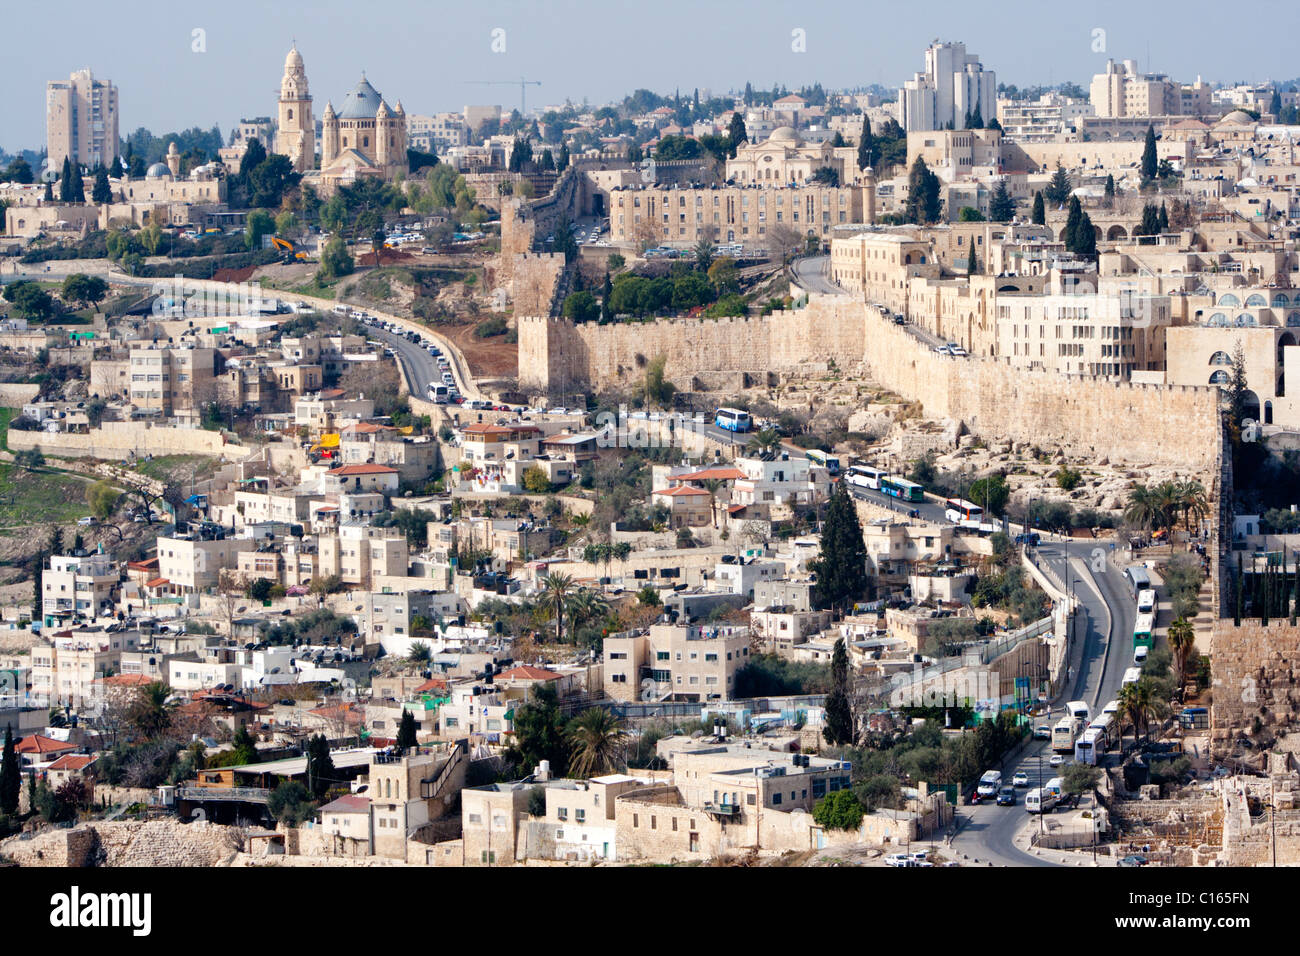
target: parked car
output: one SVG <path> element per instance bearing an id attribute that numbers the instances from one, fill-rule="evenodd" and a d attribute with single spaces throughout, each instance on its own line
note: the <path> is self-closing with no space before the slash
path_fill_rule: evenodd
<path id="1" fill-rule="evenodd" d="M 1148 862 L 1145 856 L 1139 855 L 1130 855 L 1122 858 L 1116 865 L 1120 867 L 1138 867 L 1145 866 Z"/>
<path id="2" fill-rule="evenodd" d="M 906 867 L 916 865 L 916 861 L 906 853 L 894 853 L 885 857 L 884 861 L 886 866 L 897 867 Z"/>

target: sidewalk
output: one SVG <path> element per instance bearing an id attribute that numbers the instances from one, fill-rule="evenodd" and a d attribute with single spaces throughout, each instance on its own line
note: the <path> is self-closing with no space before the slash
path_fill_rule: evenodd
<path id="1" fill-rule="evenodd" d="M 1028 854 L 1059 865 L 1075 867 L 1080 866 L 1115 867 L 1115 860 L 1107 853 L 1103 853 L 1101 844 L 1097 848 L 1096 863 L 1093 858 L 1093 851 L 1091 847 L 1077 850 L 1061 850 L 1033 847 L 1031 841 L 1032 836 L 1039 824 L 1037 819 L 1033 819 L 1030 823 L 1022 827 L 1017 833 L 1013 841 L 1017 848 Z"/>

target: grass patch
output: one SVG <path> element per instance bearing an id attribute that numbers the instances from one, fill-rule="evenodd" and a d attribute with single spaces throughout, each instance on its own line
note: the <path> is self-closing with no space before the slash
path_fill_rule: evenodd
<path id="1" fill-rule="evenodd" d="M 179 481 L 183 478 L 188 480 L 192 468 L 196 479 L 202 479 L 210 476 L 216 469 L 216 460 L 208 456 L 196 455 L 171 455 L 169 456 L 156 456 L 149 460 L 137 460 L 130 468 L 134 471 L 163 482 L 174 480 Z"/>
<path id="2" fill-rule="evenodd" d="M 0 408 L 0 450 L 9 451 L 7 440 L 7 435 L 9 424 L 17 409 L 5 408 Z"/>
<path id="3" fill-rule="evenodd" d="M 86 482 L 77 479 L 43 471 L 30 472 L 8 463 L 0 463 L 0 527 L 17 527 L 45 523 L 71 523 L 90 512 L 85 497 Z"/>

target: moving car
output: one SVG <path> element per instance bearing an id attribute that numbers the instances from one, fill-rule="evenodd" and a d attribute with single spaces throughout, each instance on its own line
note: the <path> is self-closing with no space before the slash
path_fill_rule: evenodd
<path id="1" fill-rule="evenodd" d="M 1062 754 L 1056 753 L 1058 754 L 1053 754 L 1049 761 L 1049 765 L 1053 768 L 1061 767 L 1067 762 L 1067 758 Z"/>
<path id="2" fill-rule="evenodd" d="M 1004 786 L 999 791 L 996 800 L 997 806 L 1008 806 L 1016 804 L 1016 792 L 1013 786 Z"/>
<path id="3" fill-rule="evenodd" d="M 1051 736 L 1051 729 L 1049 725 L 1038 725 L 1034 728 L 1033 735 L 1033 739 L 1046 740 L 1050 740 Z"/>
<path id="4" fill-rule="evenodd" d="M 1027 772 L 1023 771 L 1017 771 L 1013 777 L 1013 786 L 1019 788 L 1027 788 L 1029 785 L 1029 777 Z"/>

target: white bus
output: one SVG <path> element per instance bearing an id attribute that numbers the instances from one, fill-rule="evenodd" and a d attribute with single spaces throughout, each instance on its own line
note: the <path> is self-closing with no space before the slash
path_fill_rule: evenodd
<path id="1" fill-rule="evenodd" d="M 1079 719 L 1086 725 L 1090 718 L 1090 711 L 1086 702 L 1082 701 L 1072 701 L 1065 704 L 1066 713 L 1071 716 Z"/>
<path id="2" fill-rule="evenodd" d="M 449 385 L 440 383 L 429 383 L 427 390 L 428 399 L 436 404 L 447 404 L 450 399 Z"/>
<path id="3" fill-rule="evenodd" d="M 846 473 L 845 480 L 848 484 L 873 490 L 880 490 L 880 480 L 888 475 L 885 471 L 864 465 L 852 465 Z"/>
<path id="4" fill-rule="evenodd" d="M 830 476 L 834 476 L 839 474 L 841 469 L 840 459 L 836 456 L 827 453 L 817 449 L 810 449 L 806 451 L 806 456 L 809 461 L 814 464 L 825 468 Z"/>
<path id="5" fill-rule="evenodd" d="M 978 526 L 983 520 L 983 507 L 962 499 L 948 499 L 945 504 L 945 519 L 959 525 L 971 525 Z"/>
<path id="6" fill-rule="evenodd" d="M 725 407 L 720 407 L 715 413 L 715 425 L 720 428 L 736 432 L 748 432 L 752 426 L 752 419 L 749 413 L 743 410 Z"/>
<path id="7" fill-rule="evenodd" d="M 1137 611 L 1144 614 L 1154 612 L 1156 601 L 1156 593 L 1153 589 L 1148 587 L 1138 593 L 1137 600 Z"/>
<path id="8" fill-rule="evenodd" d="M 1081 735 L 1075 745 L 1074 758 L 1076 762 L 1095 766 L 1105 750 L 1104 741 L 1104 731 L 1097 728 L 1090 728 Z"/>
<path id="9" fill-rule="evenodd" d="M 1081 723 L 1077 717 L 1065 716 L 1053 726 L 1051 737 L 1051 747 L 1054 752 L 1071 754 L 1074 752 L 1075 742 L 1081 728 Z"/>
<path id="10" fill-rule="evenodd" d="M 1141 677 L 1141 667 L 1129 667 L 1125 672 L 1121 683 L 1121 687 L 1125 686 L 1132 683 L 1137 683 Z"/>

